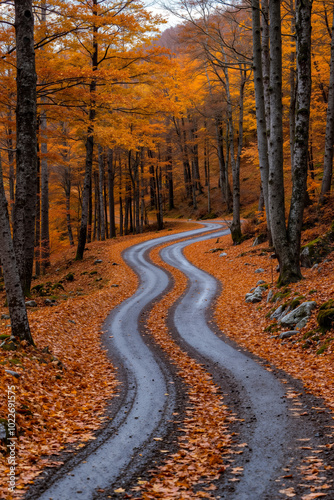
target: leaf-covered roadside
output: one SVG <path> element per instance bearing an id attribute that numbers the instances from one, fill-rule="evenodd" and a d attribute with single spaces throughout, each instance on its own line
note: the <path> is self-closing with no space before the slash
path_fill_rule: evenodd
<path id="1" fill-rule="evenodd" d="M 29 319 L 37 348 L 21 346 L 16 350 L 0 350 L 0 416 L 7 422 L 7 386 L 15 386 L 17 434 L 16 458 L 17 464 L 16 497 L 20 496 L 19 491 L 25 489 L 42 470 L 45 466 L 52 467 L 61 464 L 54 458 L 47 458 L 66 449 L 75 453 L 75 449 L 84 446 L 84 442 L 94 438 L 93 434 L 102 424 L 105 419 L 104 414 L 107 403 L 115 393 L 117 382 L 116 375 L 100 344 L 101 326 L 109 311 L 136 291 L 137 278 L 122 261 L 121 254 L 125 248 L 152 237 L 152 233 L 139 236 L 129 236 L 110 241 L 90 244 L 84 262 L 73 262 L 73 250 L 66 251 L 52 267 L 47 275 L 35 281 L 34 285 L 44 284 L 43 291 L 47 288 L 45 283 L 61 284 L 50 293 L 57 295 L 34 294 L 33 298 L 38 304 L 37 308 L 29 309 Z M 8 494 L 8 469 L 6 444 L 2 441 L 0 459 L 0 498 L 11 498 Z M 9 335 L 8 320 L 0 320 L 0 335 Z M 175 231 L 186 230 L 188 225 L 178 223 L 171 225 Z M 45 305 L 45 300 L 56 300 L 56 306 Z M 21 376 L 17 378 L 4 370 L 16 371 Z M 3 305 L 0 309 L 0 316 L 9 312 Z M 168 230 L 153 236 L 169 234 Z M 4 305 L 5 297 L 3 293 L 0 301 Z"/>

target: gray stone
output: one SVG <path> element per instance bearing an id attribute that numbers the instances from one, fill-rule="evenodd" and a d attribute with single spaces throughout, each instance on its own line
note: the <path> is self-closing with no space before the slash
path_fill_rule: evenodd
<path id="1" fill-rule="evenodd" d="M 283 306 L 281 305 L 271 314 L 270 319 L 278 319 L 282 316 L 283 310 Z"/>
<path id="2" fill-rule="evenodd" d="M 4 425 L 2 424 L 0 424 L 0 440 L 5 440 L 7 437 L 6 429 Z"/>
<path id="3" fill-rule="evenodd" d="M 267 298 L 267 303 L 271 300 L 274 294 L 273 290 L 269 290 Z"/>
<path id="4" fill-rule="evenodd" d="M 113 287 L 119 287 L 119 285 L 117 284 L 113 284 L 109 286 Z"/>
<path id="5" fill-rule="evenodd" d="M 312 270 L 314 270 L 318 268 L 319 266 L 319 265 L 317 262 L 312 268 Z"/>
<path id="6" fill-rule="evenodd" d="M 317 305 L 315 301 L 310 301 L 302 303 L 299 307 L 298 307 L 284 316 L 279 321 L 282 325 L 287 326 L 293 326 L 297 324 L 303 319 L 306 317 L 308 318 L 310 315 L 312 311 L 316 306 Z"/>
<path id="7" fill-rule="evenodd" d="M 308 318 L 310 317 L 307 316 L 297 323 L 295 328 L 300 330 L 305 327 L 308 321 Z"/>
<path id="8" fill-rule="evenodd" d="M 310 255 L 310 251 L 309 247 L 305 247 L 302 251 L 300 255 L 300 259 L 301 267 L 310 268 L 312 267 L 312 260 Z"/>
<path id="9" fill-rule="evenodd" d="M 265 281 L 263 280 L 259 280 L 256 284 L 256 286 L 258 286 L 262 284 L 265 284 Z"/>
<path id="10" fill-rule="evenodd" d="M 101 259 L 96 259 L 94 262 L 94 264 L 99 264 L 103 262 Z"/>
<path id="11" fill-rule="evenodd" d="M 6 368 L 5 372 L 17 378 L 21 377 L 21 374 L 17 372 L 11 370 L 7 370 Z"/>
<path id="12" fill-rule="evenodd" d="M 245 301 L 249 303 L 253 303 L 260 302 L 262 299 L 263 289 L 260 287 L 256 287 L 251 293 L 247 293 L 245 297 Z"/>
<path id="13" fill-rule="evenodd" d="M 221 257 L 227 256 L 227 253 L 226 252 L 223 252 L 218 256 Z"/>
<path id="14" fill-rule="evenodd" d="M 298 330 L 292 330 L 290 331 L 282 332 L 279 336 L 280 339 L 285 339 L 293 336 L 297 334 L 298 334 Z"/>
<path id="15" fill-rule="evenodd" d="M 36 301 L 32 300 L 28 301 L 25 303 L 26 307 L 37 307 L 37 305 Z"/>
<path id="16" fill-rule="evenodd" d="M 6 314 L 2 314 L 1 317 L 2 320 L 5 320 L 10 319 L 10 315 Z"/>
<path id="17" fill-rule="evenodd" d="M 261 268 L 259 268 L 255 270 L 255 273 L 261 273 L 265 272 L 265 270 Z"/>

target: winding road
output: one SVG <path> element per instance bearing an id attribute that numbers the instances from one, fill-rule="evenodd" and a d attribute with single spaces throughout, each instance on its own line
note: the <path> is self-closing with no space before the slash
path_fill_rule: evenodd
<path id="1" fill-rule="evenodd" d="M 222 379 L 232 380 L 239 396 L 239 408 L 251 417 L 243 432 L 248 444 L 248 460 L 243 464 L 244 472 L 236 487 L 228 489 L 228 497 L 224 493 L 224 483 L 219 493 L 221 498 L 232 500 L 260 500 L 278 498 L 275 482 L 283 472 L 283 468 L 293 457 L 292 441 L 306 432 L 315 433 L 311 423 L 299 430 L 295 420 L 289 414 L 289 406 L 285 398 L 286 388 L 273 373 L 268 371 L 249 355 L 222 339 L 209 320 L 212 304 L 219 291 L 216 279 L 187 262 L 182 252 L 187 245 L 209 238 L 216 238 L 228 232 L 220 223 L 201 223 L 204 227 L 194 230 L 150 240 L 127 249 L 123 255 L 124 260 L 138 275 L 140 282 L 136 293 L 111 312 L 104 325 L 103 342 L 113 362 L 118 368 L 118 373 L 123 384 L 117 410 L 107 430 L 81 454 L 77 456 L 36 490 L 28 491 L 27 499 L 55 500 L 107 498 L 108 493 L 126 484 L 150 463 L 151 458 L 158 444 L 153 437 L 169 435 L 172 416 L 185 390 L 178 381 L 172 366 L 144 334 L 143 319 L 152 306 L 170 287 L 171 281 L 169 274 L 151 262 L 148 254 L 152 248 L 168 243 L 174 243 L 160 251 L 161 258 L 167 263 L 183 272 L 188 277 L 188 289 L 169 313 L 169 321 L 176 337 L 193 354 L 203 361 L 213 374 L 220 373 Z"/>

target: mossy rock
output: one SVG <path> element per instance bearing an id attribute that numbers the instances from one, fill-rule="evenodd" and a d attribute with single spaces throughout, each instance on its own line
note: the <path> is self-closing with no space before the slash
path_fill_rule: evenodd
<path id="1" fill-rule="evenodd" d="M 74 273 L 71 272 L 69 273 L 65 276 L 65 280 L 71 282 L 75 281 L 74 280 Z"/>
<path id="2" fill-rule="evenodd" d="M 306 249 L 308 249 L 307 258 L 309 262 L 309 266 L 305 267 L 310 267 L 315 264 L 320 262 L 333 250 L 334 234 L 334 226 L 332 221 L 331 229 L 328 232 L 321 236 L 311 241 L 302 247 L 302 253 Z"/>
<path id="3" fill-rule="evenodd" d="M 289 297 L 291 293 L 291 289 L 287 288 L 285 290 L 278 292 L 274 294 L 271 300 L 271 302 L 276 302 L 285 298 Z"/>
<path id="4" fill-rule="evenodd" d="M 53 285 L 52 285 L 51 289 L 54 290 L 58 289 L 65 290 L 64 286 L 60 283 L 58 283 L 60 282 L 56 283 Z"/>
<path id="5" fill-rule="evenodd" d="M 12 335 L 8 334 L 1 334 L 0 337 L 0 341 L 5 340 L 6 340 Z"/>
<path id="6" fill-rule="evenodd" d="M 334 321 L 334 299 L 330 299 L 330 300 L 321 305 L 317 317 L 317 321 L 319 325 L 319 326 L 323 332 L 328 330 L 331 329 L 333 321 Z"/>
<path id="7" fill-rule="evenodd" d="M 11 342 L 4 344 L 1 348 L 6 351 L 15 351 L 17 350 L 17 346 L 14 342 Z"/>

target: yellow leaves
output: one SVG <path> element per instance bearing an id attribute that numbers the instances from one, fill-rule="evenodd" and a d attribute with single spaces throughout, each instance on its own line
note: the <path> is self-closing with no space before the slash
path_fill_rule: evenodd
<path id="1" fill-rule="evenodd" d="M 122 488 L 117 488 L 119 489 L 115 489 L 114 492 L 118 494 L 119 493 L 124 493 L 126 490 Z"/>
<path id="2" fill-rule="evenodd" d="M 285 495 L 290 498 L 295 497 L 296 495 L 296 494 L 293 487 L 290 487 L 290 488 L 279 490 L 279 492 Z"/>
<path id="3" fill-rule="evenodd" d="M 301 500 L 313 500 L 322 497 L 327 496 L 327 494 L 325 493 L 311 493 L 306 495 L 305 495 L 301 497 Z"/>

